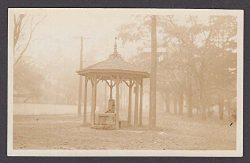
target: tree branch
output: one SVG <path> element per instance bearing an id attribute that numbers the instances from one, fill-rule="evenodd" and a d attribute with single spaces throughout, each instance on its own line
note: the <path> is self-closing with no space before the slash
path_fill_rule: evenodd
<path id="1" fill-rule="evenodd" d="M 28 40 L 24 48 L 20 53 L 17 59 L 14 64 L 14 66 L 19 62 L 28 48 L 30 44 L 30 43 L 33 33 L 37 27 L 43 20 L 45 17 L 45 16 L 37 22 L 34 26 L 32 25 L 33 21 L 33 17 L 32 16 L 31 23 L 31 29 Z M 18 26 L 18 38 L 15 39 L 17 39 L 15 43 L 14 44 L 14 49 L 16 46 L 16 44 L 19 38 L 21 32 L 21 28 L 22 20 L 24 17 L 24 15 L 20 17 L 21 20 L 19 21 Z"/>

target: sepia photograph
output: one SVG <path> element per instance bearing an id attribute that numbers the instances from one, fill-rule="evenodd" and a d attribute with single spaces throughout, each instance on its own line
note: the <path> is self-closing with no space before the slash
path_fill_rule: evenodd
<path id="1" fill-rule="evenodd" d="M 195 9 L 146 9 L 86 8 L 8 8 L 8 119 L 7 152 L 8 156 L 148 156 L 243 157 L 243 14 L 243 10 Z"/>

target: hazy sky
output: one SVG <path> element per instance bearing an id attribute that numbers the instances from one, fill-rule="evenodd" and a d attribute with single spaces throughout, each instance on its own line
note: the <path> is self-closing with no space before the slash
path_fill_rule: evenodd
<path id="1" fill-rule="evenodd" d="M 37 27 L 34 33 L 30 47 L 28 53 L 39 64 L 46 63 L 58 58 L 73 58 L 79 58 L 80 48 L 80 36 L 86 37 L 83 42 L 84 59 L 88 61 L 92 59 L 99 61 L 108 57 L 113 51 L 114 43 L 114 39 L 117 35 L 117 27 L 125 23 L 130 22 L 131 14 L 107 14 L 100 12 L 95 12 L 87 13 L 86 11 L 78 9 L 76 10 L 71 10 L 67 9 L 61 10 L 52 10 L 38 9 L 30 11 L 28 10 L 20 11 L 29 15 L 31 14 L 35 16 L 33 17 L 39 19 L 44 16 L 46 17 L 43 20 Z M 127 48 L 118 41 L 118 51 L 126 58 L 130 57 L 131 55 L 135 54 L 136 50 L 135 46 Z"/>
<path id="2" fill-rule="evenodd" d="M 12 9 L 12 11 L 9 15 L 10 22 L 13 22 L 13 13 L 25 13 L 28 15 L 33 15 L 33 17 L 38 19 L 44 16 L 46 16 L 36 29 L 33 36 L 28 53 L 34 60 L 38 64 L 51 63 L 56 62 L 57 58 L 66 59 L 70 59 L 76 61 L 79 59 L 80 47 L 80 39 L 75 37 L 83 36 L 87 37 L 84 41 L 83 46 L 84 56 L 84 60 L 88 61 L 93 59 L 97 61 L 100 61 L 108 57 L 113 51 L 114 39 L 117 35 L 117 28 L 121 25 L 134 21 L 130 18 L 134 13 L 132 9 L 128 12 L 111 12 L 107 9 L 99 10 L 98 11 L 82 9 Z M 126 59 L 136 54 L 136 44 L 130 44 L 122 45 L 120 40 L 118 43 L 118 50 L 122 55 Z M 191 13 L 199 16 L 201 21 L 207 20 L 208 15 L 215 12 L 203 10 L 203 14 L 199 11 L 191 12 Z M 177 11 L 179 20 L 184 20 L 186 15 L 191 14 L 187 10 Z M 137 14 L 150 14 L 150 10 L 145 11 L 141 10 L 136 10 L 136 15 Z M 174 14 L 163 10 L 161 10 L 161 14 Z"/>

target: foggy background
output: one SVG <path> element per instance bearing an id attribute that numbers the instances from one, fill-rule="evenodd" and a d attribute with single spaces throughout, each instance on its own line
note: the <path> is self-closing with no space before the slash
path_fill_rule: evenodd
<path id="1" fill-rule="evenodd" d="M 14 102 L 18 103 L 76 105 L 78 97 L 78 81 L 79 77 L 75 72 L 79 70 L 80 54 L 80 37 L 84 36 L 83 45 L 83 67 L 96 63 L 105 59 L 113 52 L 114 38 L 118 36 L 118 51 L 124 59 L 139 66 L 149 72 L 150 68 L 150 19 L 148 15 L 136 15 L 123 13 L 119 14 L 114 14 L 107 12 L 96 12 L 79 9 L 74 10 L 66 9 L 61 10 L 37 9 L 19 9 L 10 13 L 10 20 L 18 22 L 21 20 L 20 36 L 13 48 L 14 58 Z M 237 46 L 236 41 L 236 18 L 231 16 L 207 15 L 209 14 L 191 15 L 162 15 L 158 16 L 157 23 L 158 68 L 157 77 L 157 110 L 169 112 L 169 110 L 177 114 L 177 112 L 188 112 L 187 107 L 191 108 L 192 112 L 200 114 L 203 109 L 207 115 L 220 112 L 220 118 L 223 119 L 223 110 L 227 111 L 230 118 L 231 111 L 235 111 L 236 85 L 236 50 Z M 105 84 L 100 84 L 98 89 L 97 108 L 100 105 L 107 105 L 107 99 L 108 95 L 105 90 Z M 127 108 L 127 97 L 128 91 L 123 85 L 121 89 L 122 95 L 121 103 L 123 108 Z M 148 97 L 149 81 L 146 80 L 144 95 L 144 110 L 148 110 Z M 213 109 L 216 105 L 220 109 Z M 46 109 L 42 112 L 47 113 Z M 14 27 L 18 24 L 14 23 Z"/>

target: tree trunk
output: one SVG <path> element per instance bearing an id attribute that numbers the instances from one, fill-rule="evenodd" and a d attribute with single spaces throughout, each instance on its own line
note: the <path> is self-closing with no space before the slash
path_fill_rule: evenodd
<path id="1" fill-rule="evenodd" d="M 226 104 L 225 102 L 225 107 L 227 111 L 228 117 L 229 120 L 231 116 L 230 100 L 231 99 L 227 99 Z"/>
<path id="2" fill-rule="evenodd" d="M 205 120 L 206 118 L 206 108 L 205 95 L 203 87 L 203 82 L 204 82 L 201 78 L 200 81 L 200 99 L 199 104 L 201 111 L 202 120 Z"/>
<path id="3" fill-rule="evenodd" d="M 193 111 L 193 105 L 192 92 L 191 83 L 189 80 L 190 83 L 189 84 L 187 96 L 187 100 L 188 112 L 188 117 L 192 117 L 193 113 L 192 109 Z"/>
<path id="4" fill-rule="evenodd" d="M 177 97 L 174 97 L 174 114 L 177 114 Z"/>
<path id="5" fill-rule="evenodd" d="M 139 86 L 137 82 L 136 81 L 135 88 L 135 101 L 134 116 L 134 127 L 138 127 L 138 92 Z"/>
<path id="6" fill-rule="evenodd" d="M 165 101 L 165 112 L 168 113 L 170 112 L 170 99 L 168 94 L 166 92 Z"/>
<path id="7" fill-rule="evenodd" d="M 139 116 L 139 126 L 142 126 L 142 117 L 143 113 L 141 112 L 143 112 L 142 107 L 143 109 L 143 80 L 141 80 L 140 91 L 140 101 Z"/>
<path id="8" fill-rule="evenodd" d="M 223 120 L 224 113 L 223 109 L 224 111 L 224 97 L 221 95 L 219 95 L 219 119 L 222 120 Z"/>
<path id="9" fill-rule="evenodd" d="M 154 15 L 152 16 L 151 17 L 151 65 L 150 82 L 150 104 L 149 119 L 149 123 L 150 127 L 155 127 L 156 125 L 156 84 L 157 60 L 157 40 L 156 20 L 156 16 Z"/>
<path id="10" fill-rule="evenodd" d="M 206 120 L 206 106 L 203 102 L 201 105 L 201 108 L 202 120 Z"/>
<path id="11" fill-rule="evenodd" d="M 183 94 L 183 93 L 182 90 L 179 96 L 179 114 L 182 115 L 183 113 L 183 99 L 184 101 Z"/>

